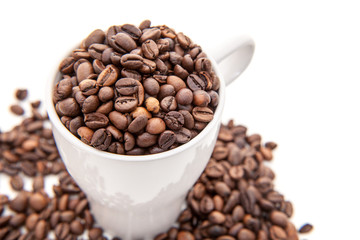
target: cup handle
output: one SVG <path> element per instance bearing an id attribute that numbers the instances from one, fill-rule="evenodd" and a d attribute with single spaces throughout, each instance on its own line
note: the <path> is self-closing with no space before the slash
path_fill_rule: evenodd
<path id="1" fill-rule="evenodd" d="M 211 48 L 210 52 L 212 56 L 218 65 L 221 73 L 225 81 L 225 84 L 228 85 L 238 77 L 246 69 L 250 62 L 252 58 L 255 48 L 255 44 L 252 38 L 248 36 L 244 35 L 240 35 L 232 38 L 221 41 L 221 42 L 219 47 Z"/>

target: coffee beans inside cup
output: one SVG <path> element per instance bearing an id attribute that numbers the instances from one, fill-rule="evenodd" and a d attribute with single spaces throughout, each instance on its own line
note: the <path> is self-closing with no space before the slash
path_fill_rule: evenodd
<path id="1" fill-rule="evenodd" d="M 150 20 L 145 20 L 138 26 L 128 24 L 111 26 L 105 31 L 97 29 L 82 41 L 81 45 L 60 63 L 59 70 L 61 74 L 61 80 L 57 82 L 54 88 L 53 99 L 56 111 L 62 122 L 71 132 L 85 143 L 97 149 L 119 154 L 138 155 L 158 153 L 175 148 L 190 141 L 212 120 L 219 101 L 219 79 L 213 70 L 210 61 L 199 45 L 193 43 L 189 37 L 166 26 L 151 26 Z"/>

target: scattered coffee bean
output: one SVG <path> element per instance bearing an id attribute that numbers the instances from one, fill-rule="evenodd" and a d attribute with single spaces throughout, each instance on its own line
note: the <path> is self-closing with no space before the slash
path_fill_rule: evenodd
<path id="1" fill-rule="evenodd" d="M 310 233 L 308 232 L 312 231 L 313 227 L 311 224 L 307 223 L 303 225 L 303 227 L 302 225 L 298 231 L 300 233 Z"/>

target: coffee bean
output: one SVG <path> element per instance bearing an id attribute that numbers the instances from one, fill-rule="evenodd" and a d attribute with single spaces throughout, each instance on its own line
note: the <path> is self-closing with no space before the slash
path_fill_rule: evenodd
<path id="1" fill-rule="evenodd" d="M 82 112 L 85 114 L 90 113 L 96 111 L 100 104 L 99 97 L 98 99 L 97 95 L 89 95 L 84 101 L 82 105 Z"/>
<path id="2" fill-rule="evenodd" d="M 151 39 L 149 39 L 142 43 L 142 51 L 145 57 L 149 59 L 156 59 L 159 54 L 159 50 L 156 43 Z"/>
<path id="3" fill-rule="evenodd" d="M 80 83 L 82 80 L 87 79 L 90 75 L 94 73 L 94 71 L 92 65 L 89 61 L 83 61 L 77 66 L 76 70 L 75 70 L 78 83 Z M 76 62 L 74 65 L 74 69 L 75 67 Z"/>
<path id="4" fill-rule="evenodd" d="M 162 133 L 161 133 L 158 139 L 158 143 L 159 147 L 165 150 L 169 149 L 175 142 L 176 141 L 176 137 L 175 133 L 169 130 L 166 130 Z"/>
<path id="5" fill-rule="evenodd" d="M 176 142 L 182 144 L 186 143 L 190 141 L 192 137 L 192 135 L 189 129 L 187 129 L 183 127 L 181 128 L 177 131 L 175 132 L 176 138 Z"/>
<path id="6" fill-rule="evenodd" d="M 86 96 L 92 95 L 97 93 L 99 89 L 99 86 L 98 86 L 96 81 L 91 79 L 84 79 L 79 85 L 80 91 Z"/>
<path id="7" fill-rule="evenodd" d="M 70 229 L 71 233 L 75 234 L 76 235 L 81 235 L 84 231 L 84 227 L 82 223 L 78 220 L 73 220 L 75 221 L 72 221 L 70 225 Z"/>
<path id="8" fill-rule="evenodd" d="M 23 189 L 24 183 L 23 179 L 18 175 L 11 177 L 10 180 L 10 184 L 13 189 L 17 191 L 21 191 Z"/>
<path id="9" fill-rule="evenodd" d="M 195 90 L 193 94 L 193 103 L 197 106 L 203 107 L 207 107 L 211 100 L 210 95 L 206 92 L 203 90 Z"/>
<path id="10" fill-rule="evenodd" d="M 137 80 L 130 78 L 120 78 L 115 84 L 115 86 L 116 90 L 119 94 L 129 96 L 137 92 L 139 88 L 137 82 Z"/>
<path id="11" fill-rule="evenodd" d="M 35 227 L 34 234 L 35 232 L 35 238 L 38 239 L 43 239 L 47 236 L 48 230 L 48 224 L 45 220 L 42 220 L 38 221 Z"/>
<path id="12" fill-rule="evenodd" d="M 86 114 L 84 119 L 85 125 L 91 129 L 96 130 L 94 129 L 102 128 L 107 126 L 109 122 L 109 120 L 104 114 L 98 113 L 88 113 L 90 114 Z"/>
<path id="13" fill-rule="evenodd" d="M 155 62 L 148 59 L 143 59 L 143 63 L 139 70 L 141 72 L 144 74 L 150 74 L 154 72 L 156 68 L 156 64 Z"/>
<path id="14" fill-rule="evenodd" d="M 147 132 L 145 132 L 137 136 L 136 142 L 137 146 L 142 147 L 140 148 L 145 148 L 155 145 L 157 141 L 157 135 L 154 135 Z"/>
<path id="15" fill-rule="evenodd" d="M 113 125 L 120 130 L 125 130 L 127 128 L 128 124 L 128 120 L 125 115 L 117 111 L 112 111 L 111 113 L 110 111 L 109 118 L 110 120 Z"/>
<path id="16" fill-rule="evenodd" d="M 90 239 L 91 240 L 95 240 L 99 239 L 102 235 L 103 231 L 101 228 L 93 228 L 89 230 L 88 235 Z"/>
<path id="17" fill-rule="evenodd" d="M 313 227 L 311 224 L 307 223 L 303 225 L 299 228 L 298 232 L 299 230 L 299 233 L 307 233 L 311 231 L 312 231 Z"/>
<path id="18" fill-rule="evenodd" d="M 26 210 L 28 202 L 28 194 L 25 192 L 20 192 L 14 199 L 9 202 L 9 207 L 14 211 L 18 212 L 22 212 Z"/>
<path id="19" fill-rule="evenodd" d="M 143 66 L 144 62 L 144 60 L 141 56 L 134 54 L 126 54 L 121 57 L 121 65 L 128 69 L 135 70 L 139 69 Z"/>
<path id="20" fill-rule="evenodd" d="M 64 239 L 69 235 L 70 231 L 70 225 L 67 223 L 58 223 L 60 224 L 56 225 L 55 230 L 55 236 L 59 239 Z"/>
<path id="21" fill-rule="evenodd" d="M 112 37 L 113 43 L 114 44 L 113 47 L 119 52 L 124 54 L 129 52 L 137 47 L 136 43 L 128 34 L 120 32 L 121 33 L 118 33 L 114 36 Z"/>
<path id="22" fill-rule="evenodd" d="M 150 95 L 156 95 L 158 94 L 160 90 L 160 86 L 158 82 L 153 78 L 146 78 L 143 82 L 143 86 L 145 90 L 145 92 L 149 94 Z"/>
<path id="23" fill-rule="evenodd" d="M 56 112 L 61 116 L 66 116 L 73 117 L 77 116 L 80 112 L 80 107 L 74 98 L 67 98 L 58 102 L 57 101 L 55 108 L 56 108 Z"/>
<path id="24" fill-rule="evenodd" d="M 204 90 L 206 89 L 206 85 L 204 81 L 197 75 L 193 74 L 190 74 L 187 78 L 187 84 L 189 88 L 193 91 L 200 90 Z"/>
<path id="25" fill-rule="evenodd" d="M 118 77 L 119 73 L 119 71 L 115 66 L 110 64 L 111 65 L 106 66 L 106 67 L 99 75 L 97 79 L 97 82 L 99 86 L 109 86 L 113 85 L 116 81 Z"/>
<path id="26" fill-rule="evenodd" d="M 10 106 L 10 111 L 16 115 L 20 116 L 24 114 L 25 111 L 24 110 L 21 106 L 17 104 L 14 104 Z"/>
<path id="27" fill-rule="evenodd" d="M 190 89 L 184 88 L 178 91 L 176 95 L 176 100 L 178 104 L 184 105 L 188 105 L 192 103 L 193 101 L 193 93 Z"/>
<path id="28" fill-rule="evenodd" d="M 166 124 L 166 125 L 169 129 L 174 130 L 176 131 L 181 129 L 184 124 L 184 119 L 183 115 L 179 112 L 175 111 L 170 111 L 165 115 L 164 120 Z M 165 97 L 164 101 L 166 99 Z"/>
<path id="29" fill-rule="evenodd" d="M 166 96 L 168 97 L 165 97 L 161 100 L 160 105 L 161 109 L 162 109 L 167 112 L 176 110 L 177 106 L 177 103 L 175 97 L 171 96 Z"/>
<path id="30" fill-rule="evenodd" d="M 32 194 L 29 198 L 29 205 L 31 208 L 37 212 L 39 212 L 43 210 L 47 205 L 48 204 L 47 199 L 40 193 L 39 192 Z"/>
<path id="31" fill-rule="evenodd" d="M 141 115 L 137 117 L 129 124 L 128 129 L 128 131 L 132 133 L 137 133 L 144 129 L 147 124 L 148 120 L 148 119 L 145 115 Z"/>
<path id="32" fill-rule="evenodd" d="M 213 112 L 210 108 L 206 107 L 195 107 L 192 111 L 193 116 L 195 120 L 202 122 L 210 122 L 213 118 Z"/>
<path id="33" fill-rule="evenodd" d="M 95 43 L 91 45 L 90 46 L 88 50 L 88 51 L 91 57 L 94 59 L 102 60 L 103 58 L 103 53 L 107 48 L 108 50 L 109 46 L 105 44 L 101 44 Z"/>
<path id="34" fill-rule="evenodd" d="M 90 144 L 97 149 L 102 150 L 106 150 L 109 146 L 111 143 L 111 134 L 104 128 L 98 128 L 94 133 L 91 139 L 91 140 Z"/>
<path id="35" fill-rule="evenodd" d="M 118 97 L 115 101 L 115 102 L 114 106 L 116 110 L 122 113 L 130 112 L 136 109 L 137 105 L 138 105 L 138 101 L 135 97 L 125 96 L 123 97 Z"/>
<path id="36" fill-rule="evenodd" d="M 97 29 L 90 33 L 89 36 L 84 40 L 84 44 L 85 48 L 87 48 L 93 44 L 96 43 L 103 43 L 105 39 L 105 35 L 104 31 L 100 30 L 101 29 Z"/>

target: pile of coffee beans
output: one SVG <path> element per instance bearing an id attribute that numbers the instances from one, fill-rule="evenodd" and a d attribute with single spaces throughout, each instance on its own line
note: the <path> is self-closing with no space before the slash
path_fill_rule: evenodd
<path id="1" fill-rule="evenodd" d="M 211 62 L 199 46 L 193 43 L 189 37 L 166 26 L 151 26 L 150 20 L 145 20 L 138 26 L 128 24 L 112 26 L 105 31 L 97 29 L 83 40 L 80 47 L 72 51 L 71 55 L 65 58 L 59 66 L 62 78 L 55 86 L 53 97 L 55 108 L 63 124 L 76 136 L 86 143 L 97 149 L 119 154 L 138 155 L 159 153 L 174 148 L 191 140 L 211 121 L 219 101 L 218 91 L 220 86 L 219 80 L 212 68 Z"/>
<path id="2" fill-rule="evenodd" d="M 272 151 L 277 145 L 273 141 L 262 144 L 262 140 L 259 134 L 248 135 L 246 126 L 236 125 L 231 121 L 226 125 L 222 125 L 214 151 L 206 168 L 187 196 L 187 207 L 180 215 L 174 226 L 166 232 L 158 235 L 155 239 L 182 240 L 208 239 L 227 240 L 237 239 L 242 240 L 291 240 L 298 239 L 298 233 L 306 233 L 312 230 L 312 224 L 305 224 L 297 231 L 294 225 L 290 220 L 293 210 L 291 202 L 287 201 L 284 196 L 275 190 L 273 180 L 276 174 L 264 163 L 273 159 Z M 57 151 L 51 129 L 46 128 L 47 117 L 40 114 L 38 109 L 40 101 L 31 102 L 31 116 L 25 117 L 21 123 L 9 131 L 0 133 L 0 174 L 10 175 L 9 186 L 18 193 L 12 198 L 5 194 L 0 192 L 0 239 L 10 240 L 55 239 L 88 239 L 92 240 L 107 239 L 102 228 L 97 226 L 87 199 L 85 195 L 68 173 Z M 59 183 L 51 187 L 54 193 L 48 194 L 44 188 L 48 174 L 57 176 Z M 25 178 L 32 180 L 32 189 L 27 191 L 24 187 Z M 110 239 L 117 240 L 121 238 L 115 237 Z"/>

